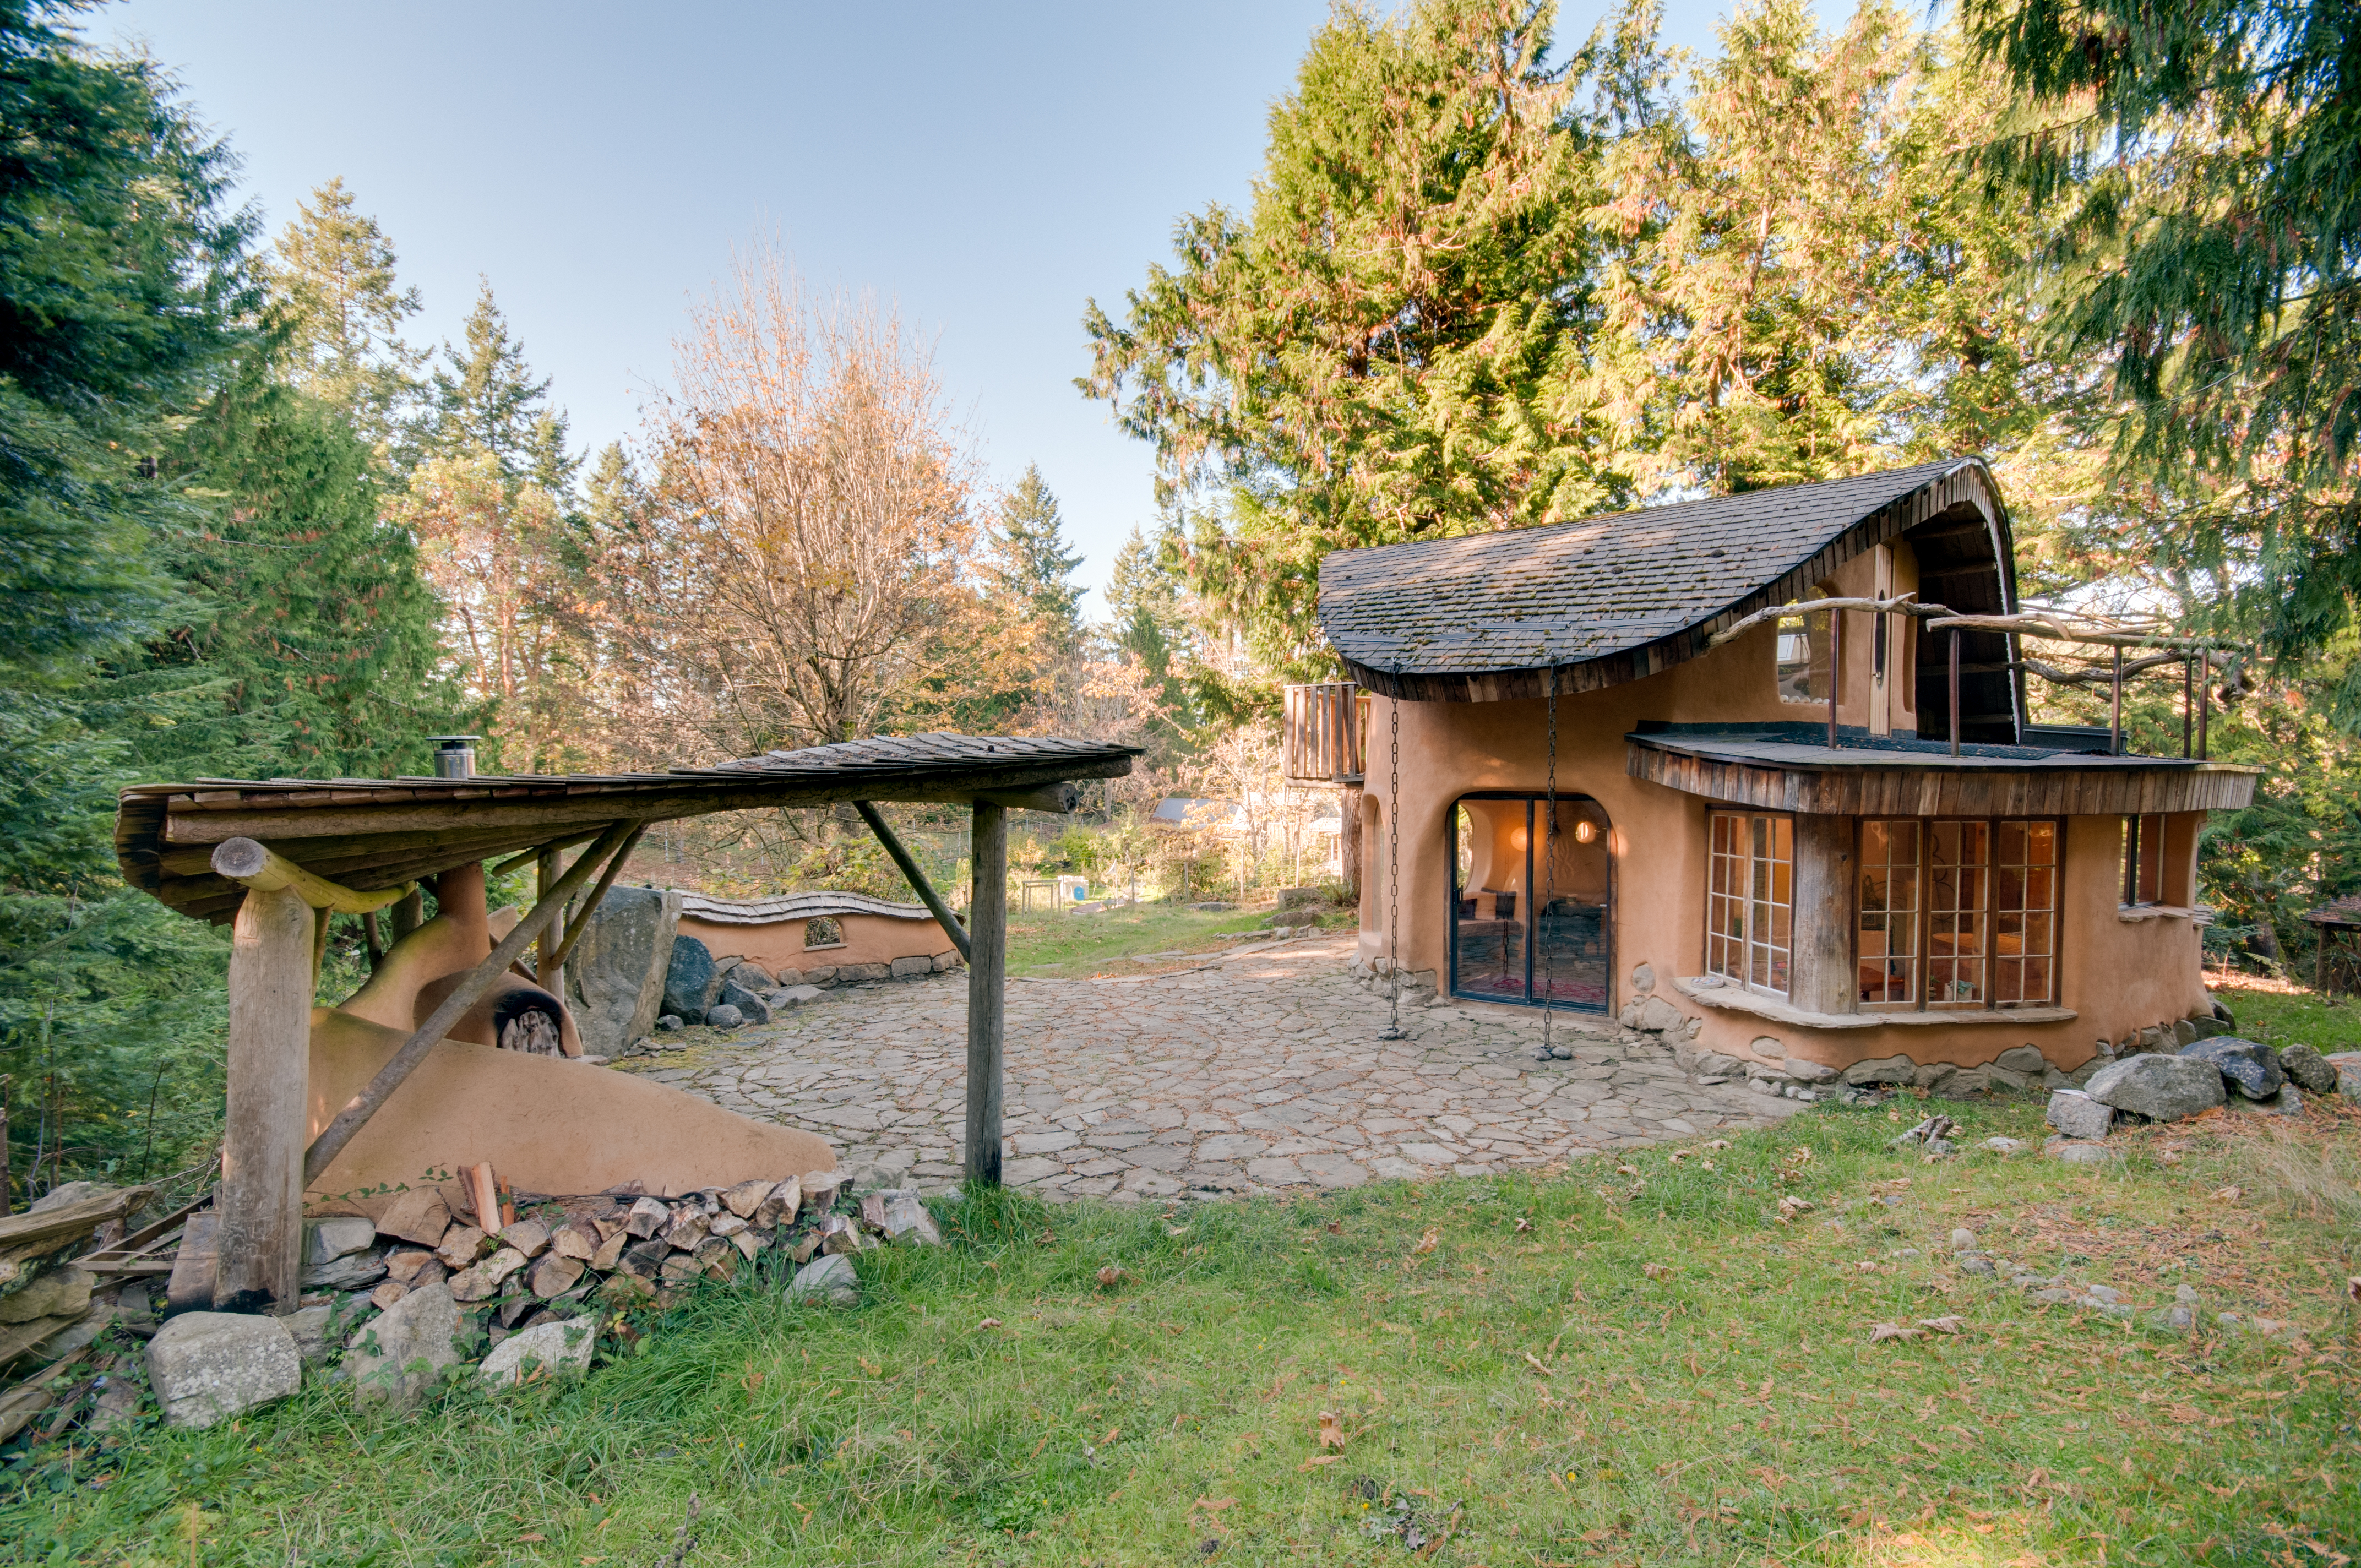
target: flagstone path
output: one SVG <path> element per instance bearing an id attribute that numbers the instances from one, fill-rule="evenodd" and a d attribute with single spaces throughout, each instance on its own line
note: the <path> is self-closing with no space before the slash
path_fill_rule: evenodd
<path id="1" fill-rule="evenodd" d="M 1576 1048 L 1573 1060 L 1535 1060 L 1543 1021 L 1531 1010 L 1452 1003 L 1402 1009 L 1409 1039 L 1380 1042 L 1388 1004 L 1348 978 L 1349 938 L 1290 941 L 1149 976 L 1008 982 L 1005 1179 L 1047 1195 L 1094 1195 L 1117 1201 L 1356 1185 L 1371 1179 L 1545 1167 L 1583 1156 L 1773 1123 L 1803 1108 L 1731 1086 L 1692 1084 L 1663 1047 L 1599 1018 L 1556 1015 L 1556 1039 Z M 851 988 L 784 1014 L 776 1023 L 620 1064 L 741 1112 L 827 1137 L 846 1167 L 872 1163 L 920 1188 L 957 1183 L 964 1111 L 965 973 L 953 972 L 924 980 Z"/>

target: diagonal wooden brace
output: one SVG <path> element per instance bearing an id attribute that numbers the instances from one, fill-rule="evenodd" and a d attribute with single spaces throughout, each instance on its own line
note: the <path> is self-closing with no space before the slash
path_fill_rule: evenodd
<path id="1" fill-rule="evenodd" d="M 971 959 L 970 940 L 967 931 L 933 887 L 916 861 L 870 801 L 857 800 L 852 804 L 900 871 L 956 947 L 963 959 Z"/>
<path id="2" fill-rule="evenodd" d="M 613 823 L 560 880 L 442 1003 L 360 1092 L 323 1130 L 305 1153 L 303 1179 L 306 1186 L 319 1176 L 498 977 L 503 973 L 596 870 L 624 845 L 640 828 L 635 822 Z"/>

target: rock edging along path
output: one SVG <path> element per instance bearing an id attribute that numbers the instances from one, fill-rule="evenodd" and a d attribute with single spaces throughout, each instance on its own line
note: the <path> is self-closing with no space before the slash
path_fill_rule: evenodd
<path id="1" fill-rule="evenodd" d="M 1351 938 L 1291 941 L 1160 974 L 1095 980 L 1012 980 L 1007 1001 L 1006 1180 L 1047 1195 L 1094 1195 L 1119 1201 L 1358 1184 L 1375 1178 L 1540 1168 L 1583 1156 L 1773 1123 L 1803 1107 L 1730 1086 L 1699 1087 L 1654 1043 L 1628 1043 L 1611 1018 L 1559 1013 L 1554 1027 L 1573 1059 L 1534 1061 L 1543 1020 L 1527 1009 L 1444 1003 L 1402 1009 L 1408 1040 L 1380 1042 L 1387 1004 L 1348 979 Z M 913 982 L 842 990 L 761 1026 L 628 1067 L 746 1114 L 825 1136 L 847 1166 L 875 1165 L 895 1180 L 932 1187 L 957 1183 L 963 1109 L 965 974 L 960 971 Z"/>

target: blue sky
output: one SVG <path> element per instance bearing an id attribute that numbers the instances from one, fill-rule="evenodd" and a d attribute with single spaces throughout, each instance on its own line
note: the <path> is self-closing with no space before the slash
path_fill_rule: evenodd
<path id="1" fill-rule="evenodd" d="M 181 77 L 191 103 L 244 157 L 244 188 L 275 235 L 312 188 L 340 175 L 398 246 L 403 279 L 424 296 L 412 341 L 454 337 L 484 274 L 584 447 L 631 435 L 691 301 L 708 291 L 735 245 L 774 235 L 814 284 L 873 290 L 930 335 L 945 381 L 999 483 L 1038 462 L 1097 586 L 1129 528 L 1153 518 L 1148 453 L 1071 389 L 1088 361 L 1080 319 L 1088 296 L 1113 306 L 1170 247 L 1173 220 L 1210 200 L 1243 201 L 1261 160 L 1266 108 L 1284 92 L 1327 0 L 1202 0 L 1198 5 L 708 5 L 701 7 L 416 0 L 400 6 L 269 0 L 124 0 L 88 19 L 93 41 L 142 46 Z M 1667 0 L 1667 40 L 1708 52 L 1721 4 Z M 1606 8 L 1597 0 L 1572 0 L 1558 36 L 1577 40 Z"/>

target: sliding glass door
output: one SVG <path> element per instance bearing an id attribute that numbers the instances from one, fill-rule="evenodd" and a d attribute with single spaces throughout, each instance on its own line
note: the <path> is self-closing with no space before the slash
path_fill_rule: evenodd
<path id="1" fill-rule="evenodd" d="M 1550 806 L 1545 796 L 1488 792 L 1462 797 L 1451 814 L 1451 992 L 1469 999 L 1533 1004 L 1546 999 L 1557 1005 L 1604 1012 L 1609 1002 L 1611 974 L 1611 862 L 1609 818 L 1595 800 L 1580 795 L 1557 795 L 1555 836 L 1543 832 Z"/>

